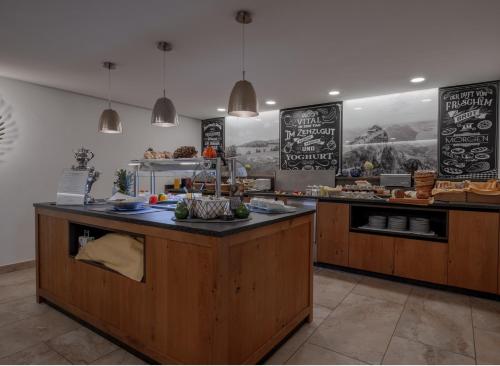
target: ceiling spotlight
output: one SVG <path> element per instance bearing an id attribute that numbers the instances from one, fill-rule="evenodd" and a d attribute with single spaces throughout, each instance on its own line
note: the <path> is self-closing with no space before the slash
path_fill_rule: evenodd
<path id="1" fill-rule="evenodd" d="M 272 100 L 267 100 L 265 103 L 268 105 L 275 105 L 276 103 L 276 101 Z"/>
<path id="2" fill-rule="evenodd" d="M 328 93 L 328 94 L 332 96 L 335 96 L 340 94 L 340 92 L 336 90 L 333 90 Z"/>
<path id="3" fill-rule="evenodd" d="M 360 107 L 355 107 L 354 110 L 361 110 L 364 108 Z"/>
<path id="4" fill-rule="evenodd" d="M 418 76 L 419 77 L 415 77 L 410 80 L 413 83 L 420 83 L 426 80 L 424 77 Z"/>
<path id="5" fill-rule="evenodd" d="M 433 100 L 429 98 L 424 98 L 426 99 L 422 99 L 421 102 L 428 103 L 426 102 L 430 102 Z"/>
<path id="6" fill-rule="evenodd" d="M 225 112 L 227 110 L 224 108 L 217 108 L 217 111 L 221 112 Z"/>

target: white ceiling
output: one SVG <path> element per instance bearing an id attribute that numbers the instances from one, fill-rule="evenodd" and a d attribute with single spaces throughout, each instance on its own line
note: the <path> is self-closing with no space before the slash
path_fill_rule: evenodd
<path id="1" fill-rule="evenodd" d="M 217 107 L 226 107 L 231 87 L 240 77 L 240 26 L 234 21 L 234 13 L 241 8 L 254 12 L 254 22 L 247 27 L 247 78 L 254 84 L 262 110 L 266 110 L 397 92 L 495 79 L 500 78 L 500 0 L 323 0 L 91 0 L 79 1 L 57 0 L 0 0 L 0 75 L 99 97 L 106 97 L 106 72 L 99 64 L 106 59 L 117 62 L 118 68 L 113 74 L 113 100 L 150 108 L 161 93 L 161 52 L 155 48 L 155 41 L 166 40 L 173 44 L 174 50 L 167 54 L 167 94 L 174 102 L 180 114 L 200 118 L 218 117 Z M 412 85 L 407 79 L 416 75 L 424 75 L 428 80 L 422 84 Z M 333 89 L 341 90 L 341 96 L 331 97 L 326 93 Z M 272 108 L 263 103 L 268 97 L 278 101 Z"/>

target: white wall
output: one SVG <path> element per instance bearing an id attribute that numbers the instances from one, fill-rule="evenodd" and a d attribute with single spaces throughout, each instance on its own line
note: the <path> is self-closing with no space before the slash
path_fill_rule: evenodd
<path id="1" fill-rule="evenodd" d="M 18 129 L 18 137 L 12 146 L 11 150 L 0 156 L 0 266 L 33 259 L 35 255 L 34 216 L 33 202 L 55 201 L 58 176 L 63 168 L 68 168 L 74 163 L 73 150 L 83 145 L 93 151 L 96 156 L 91 163 L 102 175 L 91 191 L 97 197 L 105 197 L 110 195 L 114 178 L 114 171 L 119 168 L 126 168 L 129 160 L 142 157 L 144 150 L 150 146 L 156 149 L 172 151 L 180 145 L 200 146 L 200 120 L 181 116 L 179 128 L 152 127 L 149 123 L 151 111 L 126 105 L 114 104 L 121 117 L 124 131 L 121 136 L 97 133 L 98 120 L 101 112 L 106 106 L 106 102 L 102 100 L 0 77 L 0 96 L 6 103 L 2 109 L 8 105 L 12 106 L 12 117 Z"/>

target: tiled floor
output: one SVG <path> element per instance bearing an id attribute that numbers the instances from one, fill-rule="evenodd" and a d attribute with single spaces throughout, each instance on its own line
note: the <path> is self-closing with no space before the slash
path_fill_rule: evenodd
<path id="1" fill-rule="evenodd" d="M 500 363 L 500 302 L 481 299 L 343 272 L 317 268 L 314 280 L 314 298 L 315 306 L 314 321 L 304 325 L 292 336 L 267 360 L 267 364 L 427 364 L 457 364 Z M 0 364 L 85 364 L 145 364 L 141 360 L 48 306 L 35 303 L 34 269 L 29 269 L 0 275 Z"/>

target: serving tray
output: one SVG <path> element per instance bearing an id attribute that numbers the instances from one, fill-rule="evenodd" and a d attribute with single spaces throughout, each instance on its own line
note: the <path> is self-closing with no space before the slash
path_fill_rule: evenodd
<path id="1" fill-rule="evenodd" d="M 217 219 L 219 218 L 213 219 L 202 219 L 196 218 L 178 219 L 174 217 L 173 216 L 172 221 L 180 222 L 195 223 L 229 223 L 242 222 L 249 221 L 252 219 L 250 215 L 249 217 L 242 219 L 236 219 L 238 218 L 232 219 Z"/>

